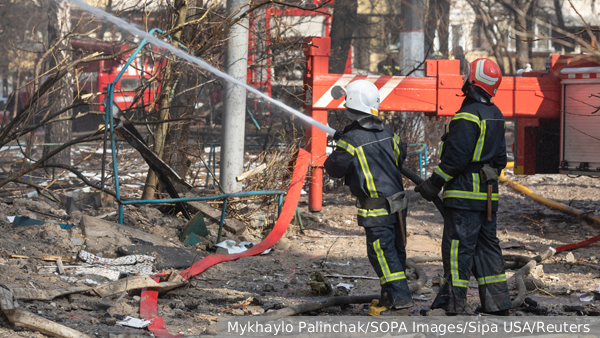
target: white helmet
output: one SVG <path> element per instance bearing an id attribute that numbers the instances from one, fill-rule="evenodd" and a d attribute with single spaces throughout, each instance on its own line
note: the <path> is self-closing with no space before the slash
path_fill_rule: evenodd
<path id="1" fill-rule="evenodd" d="M 345 87 L 346 100 L 345 104 L 347 108 L 373 115 L 378 116 L 378 110 L 380 102 L 380 96 L 377 87 L 371 82 L 364 80 L 358 80 L 350 83 Z"/>

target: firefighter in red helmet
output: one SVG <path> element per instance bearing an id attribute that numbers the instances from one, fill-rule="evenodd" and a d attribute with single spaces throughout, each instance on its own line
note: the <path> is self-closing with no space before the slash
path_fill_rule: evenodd
<path id="1" fill-rule="evenodd" d="M 445 218 L 442 245 L 444 272 L 444 281 L 438 294 L 431 307 L 444 309 L 448 315 L 472 314 L 466 300 L 469 280 L 472 272 L 478 281 L 481 306 L 478 311 L 498 315 L 507 315 L 511 304 L 509 296 L 501 250 L 496 233 L 496 213 L 498 206 L 498 174 L 507 164 L 505 141 L 505 121 L 501 112 L 492 101 L 502 80 L 502 75 L 499 67 L 493 60 L 481 58 L 470 63 L 462 90 L 465 96 L 462 106 L 450 122 L 448 132 L 443 135 L 440 150 L 440 164 L 426 181 L 414 189 L 430 202 L 444 187 L 443 196 L 445 211 Z"/>

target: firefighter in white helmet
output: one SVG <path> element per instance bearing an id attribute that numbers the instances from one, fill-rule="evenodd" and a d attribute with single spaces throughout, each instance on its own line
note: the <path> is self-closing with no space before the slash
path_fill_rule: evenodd
<path id="1" fill-rule="evenodd" d="M 408 199 L 403 188 L 400 169 L 407 153 L 406 146 L 378 117 L 380 100 L 379 91 L 373 83 L 365 80 L 358 80 L 348 84 L 345 90 L 338 87 L 331 92 L 336 99 L 345 94 L 346 102 L 345 116 L 352 121 L 342 132 L 336 133 L 337 147 L 325 162 L 324 166 L 329 176 L 337 178 L 345 177 L 345 184 L 349 186 L 352 193 L 357 198 L 358 216 L 358 225 L 364 227 L 366 232 L 368 258 L 380 279 L 381 289 L 381 299 L 372 301 L 369 315 L 408 315 L 408 308 L 414 305 L 405 276 L 406 260 L 406 216 Z"/>

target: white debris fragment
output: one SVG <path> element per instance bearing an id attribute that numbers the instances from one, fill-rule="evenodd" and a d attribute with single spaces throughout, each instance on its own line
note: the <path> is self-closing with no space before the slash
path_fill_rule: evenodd
<path id="1" fill-rule="evenodd" d="M 85 279 L 84 281 L 84 285 L 85 284 L 89 286 L 94 285 L 99 285 L 99 283 L 91 279 Z"/>
<path id="2" fill-rule="evenodd" d="M 593 294 L 589 293 L 583 293 L 578 296 L 582 302 L 589 302 L 593 300 L 594 298 Z"/>
<path id="3" fill-rule="evenodd" d="M 117 325 L 126 326 L 137 328 L 144 328 L 148 326 L 153 322 L 149 321 L 129 316 L 128 316 L 122 321 L 117 323 L 119 324 Z"/>
<path id="4" fill-rule="evenodd" d="M 226 240 L 214 245 L 221 248 L 226 249 L 228 254 L 234 254 L 243 252 L 247 250 L 251 247 L 255 245 L 256 245 L 256 243 L 246 242 L 241 242 L 237 245 L 236 242 L 232 240 Z M 262 254 L 268 254 L 271 250 L 272 249 L 268 249 L 261 253 Z"/>
<path id="5" fill-rule="evenodd" d="M 13 223 L 16 216 L 7 216 L 7 218 L 9 222 L 9 223 Z"/>
<path id="6" fill-rule="evenodd" d="M 346 283 L 340 283 L 334 287 L 339 288 L 344 288 L 348 290 L 352 290 L 350 289 L 354 287 L 354 285 Z"/>

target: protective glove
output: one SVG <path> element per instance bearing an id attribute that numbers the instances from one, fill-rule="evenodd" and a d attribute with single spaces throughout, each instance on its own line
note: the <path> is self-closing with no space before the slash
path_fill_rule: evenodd
<path id="1" fill-rule="evenodd" d="M 438 195 L 441 190 L 441 188 L 436 188 L 432 182 L 430 177 L 429 179 L 425 181 L 421 184 L 415 187 L 414 191 L 420 193 L 422 197 L 428 201 L 432 201 Z"/>
<path id="2" fill-rule="evenodd" d="M 333 139 L 336 143 L 343 135 L 343 131 L 339 130 L 336 130 L 336 131 L 333 137 Z"/>

